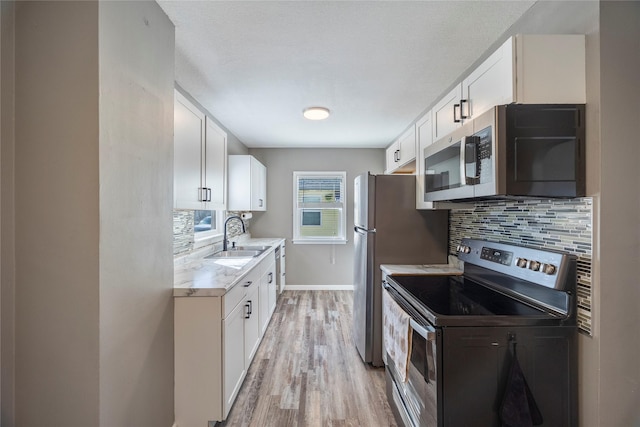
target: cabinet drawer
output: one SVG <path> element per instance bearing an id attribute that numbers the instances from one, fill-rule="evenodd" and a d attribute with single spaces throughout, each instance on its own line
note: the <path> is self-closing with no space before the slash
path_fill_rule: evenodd
<path id="1" fill-rule="evenodd" d="M 244 286 L 246 282 L 244 278 L 240 283 L 236 284 L 233 288 L 226 293 L 223 298 L 223 318 L 226 318 L 231 312 L 236 305 L 243 300 L 246 293 L 246 287 Z"/>
<path id="2" fill-rule="evenodd" d="M 224 295 L 223 302 L 223 309 L 224 317 L 226 318 L 228 314 L 232 311 L 237 304 L 243 300 L 252 285 L 256 285 L 259 281 L 261 276 L 260 264 L 255 267 L 243 278 L 229 291 Z"/>

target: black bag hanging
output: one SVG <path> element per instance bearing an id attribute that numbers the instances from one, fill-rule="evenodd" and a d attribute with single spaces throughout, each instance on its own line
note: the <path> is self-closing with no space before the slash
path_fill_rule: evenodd
<path id="1" fill-rule="evenodd" d="M 529 427 L 543 424 L 543 418 L 541 413 L 527 383 L 517 358 L 516 349 L 516 342 L 512 339 L 513 349 L 513 358 L 499 414 L 503 427 Z"/>

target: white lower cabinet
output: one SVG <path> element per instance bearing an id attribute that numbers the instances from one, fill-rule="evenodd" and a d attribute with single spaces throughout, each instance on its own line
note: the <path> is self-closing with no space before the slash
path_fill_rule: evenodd
<path id="1" fill-rule="evenodd" d="M 275 258 L 273 258 L 266 264 L 260 283 L 260 322 L 262 333 L 266 330 L 274 308 L 275 308 L 276 294 Z"/>
<path id="2" fill-rule="evenodd" d="M 273 251 L 223 296 L 183 297 L 174 297 L 175 375 L 175 423 L 181 427 L 206 427 L 210 421 L 223 421 L 227 416 L 235 400 L 258 348 L 275 307 L 276 288 L 274 252 Z"/>
<path id="3" fill-rule="evenodd" d="M 278 293 L 282 293 L 286 285 L 286 245 L 284 241 L 280 247 L 280 285 Z"/>
<path id="4" fill-rule="evenodd" d="M 248 368 L 254 357 L 260 344 L 263 333 L 260 327 L 260 315 L 259 311 L 260 295 L 259 296 L 260 283 L 255 280 L 248 289 L 245 306 L 246 310 L 244 328 L 244 336 L 245 350 L 244 355 L 245 367 Z"/>
<path id="5" fill-rule="evenodd" d="M 275 262 L 269 275 L 267 283 L 268 287 L 268 305 L 269 319 L 270 319 L 276 307 L 278 291 L 277 286 L 276 273 Z"/>
<path id="6" fill-rule="evenodd" d="M 246 341 L 245 332 L 245 317 L 246 309 L 244 301 L 238 303 L 229 315 L 223 321 L 223 334 L 224 338 L 223 353 L 223 386 L 224 402 L 223 413 L 227 415 L 231 407 L 246 375 L 245 352 L 245 345 Z M 245 339 L 239 339 L 239 337 L 245 337 Z"/>
<path id="7" fill-rule="evenodd" d="M 269 320 L 271 320 L 271 314 L 273 314 L 272 305 L 275 298 L 270 294 L 275 291 L 276 281 L 276 265 L 275 258 L 273 258 L 265 265 L 260 282 L 260 327 L 263 333 L 267 330 L 267 326 L 269 326 Z"/>

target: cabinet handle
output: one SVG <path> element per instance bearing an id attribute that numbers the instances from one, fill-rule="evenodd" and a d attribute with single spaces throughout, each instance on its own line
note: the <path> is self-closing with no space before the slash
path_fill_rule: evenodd
<path id="1" fill-rule="evenodd" d="M 211 188 L 207 188 L 207 201 L 210 202 L 212 201 L 212 190 Z"/>
<path id="2" fill-rule="evenodd" d="M 273 273 L 271 272 L 269 272 L 268 277 L 269 275 L 269 279 L 268 283 L 272 283 L 273 281 Z"/>
<path id="3" fill-rule="evenodd" d="M 249 315 L 253 314 L 252 313 L 252 300 L 250 300 L 248 301 L 249 307 Z"/>
<path id="4" fill-rule="evenodd" d="M 259 199 L 259 207 L 263 207 L 263 199 Z"/>
<path id="5" fill-rule="evenodd" d="M 246 287 L 250 287 L 252 283 L 252 281 L 248 281 L 242 286 Z"/>
<path id="6" fill-rule="evenodd" d="M 467 99 L 461 99 L 460 102 L 460 115 L 461 119 L 466 119 L 470 117 L 470 113 L 469 109 L 470 107 Z M 467 103 L 467 113 L 465 116 L 464 112 L 464 108 L 463 108 L 465 103 Z"/>
<path id="7" fill-rule="evenodd" d="M 204 201 L 202 194 L 203 190 L 203 188 L 202 187 L 198 187 L 198 201 Z"/>
<path id="8" fill-rule="evenodd" d="M 456 123 L 460 123 L 461 121 L 461 119 L 457 119 L 456 110 L 458 107 L 459 109 L 461 105 L 458 103 L 453 105 L 453 121 Z"/>
<path id="9" fill-rule="evenodd" d="M 250 306 L 249 304 L 245 304 L 245 306 L 247 309 L 245 316 L 245 319 L 249 319 L 251 314 L 250 310 Z"/>

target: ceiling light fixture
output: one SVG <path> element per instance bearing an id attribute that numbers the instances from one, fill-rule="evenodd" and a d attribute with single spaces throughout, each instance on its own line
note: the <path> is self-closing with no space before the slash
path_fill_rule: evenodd
<path id="1" fill-rule="evenodd" d="M 330 113 L 330 110 L 324 107 L 309 107 L 303 111 L 303 115 L 306 119 L 313 120 L 323 120 L 329 117 Z"/>

